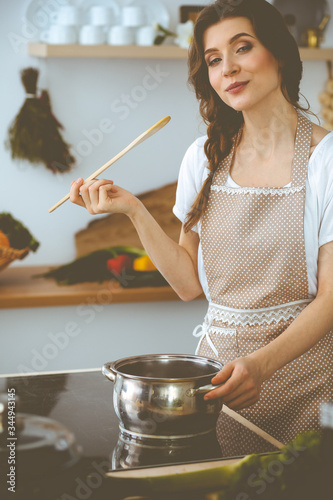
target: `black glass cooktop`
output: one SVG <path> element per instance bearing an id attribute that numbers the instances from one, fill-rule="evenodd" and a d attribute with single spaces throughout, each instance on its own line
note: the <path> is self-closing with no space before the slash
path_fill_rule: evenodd
<path id="1" fill-rule="evenodd" d="M 157 449 L 149 443 L 137 443 L 129 436 L 119 431 L 118 420 L 113 407 L 113 384 L 103 376 L 100 370 L 93 371 L 47 374 L 2 378 L 2 389 L 10 400 L 15 400 L 16 426 L 20 426 L 18 415 L 23 415 L 26 423 L 24 432 L 16 429 L 17 442 L 11 441 L 6 429 L 7 417 L 3 418 L 4 429 L 1 449 L 6 451 L 2 455 L 0 484 L 3 489 L 0 493 L 0 499 L 11 498 L 18 500 L 70 500 L 85 499 L 94 500 L 105 498 L 117 500 L 126 496 L 124 491 L 117 491 L 113 486 L 110 491 L 109 482 L 103 479 L 103 474 L 109 470 L 142 467 L 216 459 L 221 458 L 221 452 L 214 432 L 188 442 L 180 442 L 175 446 L 169 443 L 164 443 Z M 44 447 L 32 446 L 39 423 L 31 420 L 32 416 L 44 417 L 40 420 L 45 429 L 49 428 L 47 419 L 51 419 L 61 426 L 65 426 L 73 435 L 74 440 L 71 444 L 71 452 L 68 451 L 68 436 Z M 14 447 L 15 470 L 10 469 L 10 447 L 6 446 L 8 442 Z M 9 491 L 11 472 L 16 495 Z M 26 453 L 17 453 L 19 443 Z M 9 411 L 14 408 L 8 404 L 8 415 L 13 415 Z M 38 436 L 39 443 L 42 443 L 42 436 Z"/>

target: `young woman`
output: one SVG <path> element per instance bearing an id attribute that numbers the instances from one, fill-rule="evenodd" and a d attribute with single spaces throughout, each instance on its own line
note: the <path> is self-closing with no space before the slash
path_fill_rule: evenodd
<path id="1" fill-rule="evenodd" d="M 188 149 L 181 166 L 174 212 L 184 223 L 178 244 L 169 239 L 136 197 L 108 180 L 96 180 L 82 186 L 82 178 L 71 184 L 71 200 L 93 214 L 123 212 L 130 217 L 151 259 L 183 300 L 191 300 L 204 291 L 210 303 L 202 326 L 194 334 L 200 338 L 197 354 L 220 359 L 225 366 L 212 383 L 223 384 L 206 395 L 206 399 L 221 397 L 226 404 L 281 441 L 286 443 L 298 433 L 319 426 L 319 411 L 322 403 L 332 399 L 333 391 L 333 135 L 309 120 L 299 102 L 299 90 L 302 68 L 298 48 L 278 11 L 265 0 L 221 0 L 201 11 L 197 21 L 189 56 L 189 80 L 194 87 L 207 128 L 207 136 L 200 138 Z M 253 441 L 247 430 L 222 413 L 218 423 L 218 436 L 224 455 L 265 451 L 268 445 Z"/>

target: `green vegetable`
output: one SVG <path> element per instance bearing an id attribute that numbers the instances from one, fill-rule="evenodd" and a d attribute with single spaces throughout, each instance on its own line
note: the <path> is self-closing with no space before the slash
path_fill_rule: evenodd
<path id="1" fill-rule="evenodd" d="M 38 248 L 40 244 L 33 236 L 29 231 L 21 222 L 17 220 L 9 213 L 4 212 L 0 214 L 0 230 L 7 235 L 10 242 L 10 247 L 17 249 L 23 249 L 28 247 L 35 252 Z"/>
<path id="2" fill-rule="evenodd" d="M 156 498 L 167 498 L 171 500 L 176 492 L 182 498 L 191 499 L 193 495 L 201 492 L 210 493 L 206 498 L 218 500 L 323 500 L 331 496 L 324 495 L 332 476 L 332 461 L 326 464 L 323 458 L 321 434 L 315 431 L 311 431 L 300 435 L 280 451 L 276 453 L 261 455 L 250 455 L 239 461 L 225 466 L 205 468 L 199 463 L 196 471 L 171 473 L 169 467 L 158 467 L 151 469 L 134 471 L 115 471 L 108 474 L 110 479 L 116 487 L 124 486 L 129 493 L 140 495 L 156 495 Z M 187 493 L 187 496 L 181 496 L 182 493 Z M 162 496 L 169 493 L 169 496 Z"/>
<path id="3" fill-rule="evenodd" d="M 310 431 L 298 436 L 278 453 L 261 456 L 257 455 L 251 455 L 237 467 L 231 477 L 229 486 L 216 494 L 215 500 L 254 500 L 260 498 L 260 500 L 313 500 L 326 497 L 320 496 L 320 491 L 324 492 L 329 479 L 325 472 L 326 465 L 322 457 L 322 444 L 320 432 Z"/>
<path id="4" fill-rule="evenodd" d="M 145 251 L 134 247 L 124 246 L 114 246 L 92 252 L 77 259 L 72 262 L 51 270 L 41 276 L 55 279 L 58 284 L 63 285 L 71 285 L 86 282 L 100 282 L 111 280 L 119 282 L 122 287 L 127 288 L 133 288 L 145 286 L 165 286 L 167 283 L 163 277 L 158 271 L 152 272 L 148 272 L 136 271 L 132 269 L 125 269 L 118 275 L 109 271 L 107 263 L 112 259 L 116 259 L 121 255 L 126 255 L 132 259 L 140 256 L 145 255 Z"/>
<path id="5" fill-rule="evenodd" d="M 54 278 L 58 284 L 65 285 L 70 285 L 85 282 L 102 282 L 110 279 L 111 274 L 107 268 L 107 261 L 111 258 L 116 258 L 120 254 L 132 255 L 136 256 L 144 252 L 133 247 L 121 246 L 116 246 L 94 251 L 75 260 L 52 270 L 42 275 L 44 278 Z"/>

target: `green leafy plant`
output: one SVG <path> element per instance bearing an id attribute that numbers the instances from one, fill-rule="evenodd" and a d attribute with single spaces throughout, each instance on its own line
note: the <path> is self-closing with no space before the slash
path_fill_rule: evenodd
<path id="1" fill-rule="evenodd" d="M 69 263 L 51 270 L 41 276 L 45 278 L 52 278 L 60 285 L 71 285 L 86 282 L 96 282 L 100 283 L 109 280 L 118 282 L 123 288 L 134 288 L 146 286 L 164 286 L 168 284 L 158 271 L 137 271 L 132 268 L 132 262 L 138 257 L 146 255 L 144 250 L 128 246 L 114 246 L 92 252 L 80 257 Z"/>
<path id="2" fill-rule="evenodd" d="M 34 252 L 37 250 L 40 244 L 36 239 L 25 226 L 21 222 L 16 219 L 9 213 L 5 212 L 0 213 L 0 230 L 8 237 L 11 247 L 20 250 L 25 248 L 29 248 Z"/>

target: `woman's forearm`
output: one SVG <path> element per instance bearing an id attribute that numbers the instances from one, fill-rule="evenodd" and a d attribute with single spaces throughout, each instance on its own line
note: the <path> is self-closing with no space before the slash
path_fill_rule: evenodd
<path id="1" fill-rule="evenodd" d="M 137 207 L 137 209 L 129 216 L 138 234 L 143 245 L 154 264 L 179 296 L 184 300 L 190 300 L 196 297 L 202 293 L 202 288 L 198 277 L 197 266 L 186 249 L 178 244 L 167 235 L 140 201 Z"/>
<path id="2" fill-rule="evenodd" d="M 273 373 L 281 368 L 304 353 L 312 347 L 328 332 L 333 329 L 333 292 L 327 292 L 317 296 L 298 316 L 286 330 L 273 341 L 269 344 L 250 355 L 261 368 L 263 381 L 268 379 Z"/>
<path id="3" fill-rule="evenodd" d="M 71 184 L 70 197 L 72 202 L 88 210 L 91 215 L 109 213 L 123 213 L 129 217 L 137 231 L 143 245 L 156 267 L 183 300 L 191 300 L 203 292 L 198 278 L 197 263 L 197 253 L 199 242 L 198 236 L 191 231 L 184 236 L 182 231 L 182 240 L 179 244 L 169 238 L 144 206 L 141 201 L 130 192 L 118 186 L 114 185 L 113 181 L 105 179 L 92 180 L 84 183 L 84 179 L 80 178 Z"/>

